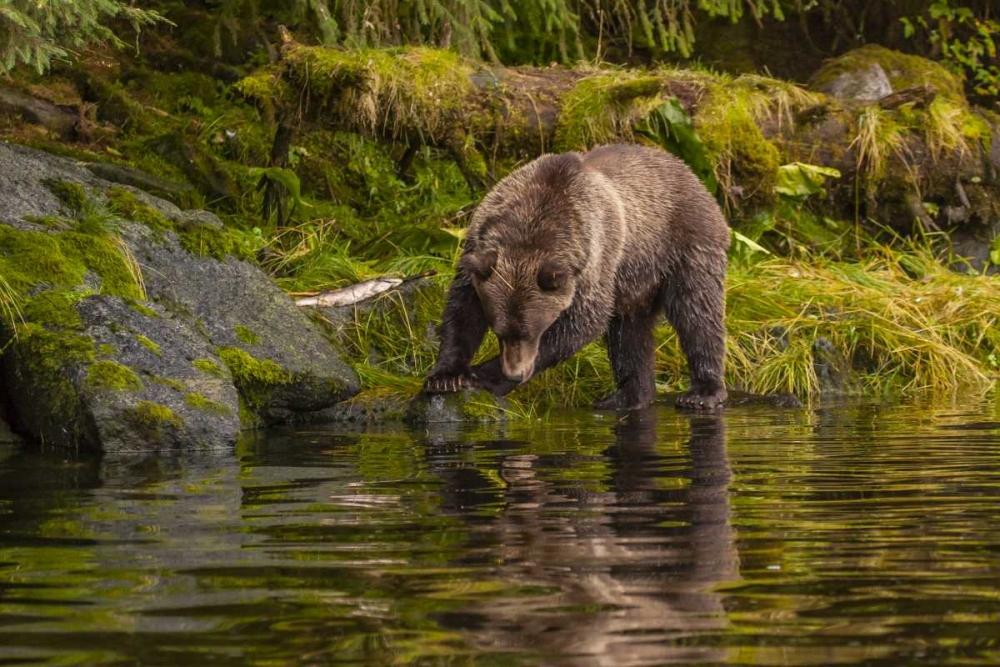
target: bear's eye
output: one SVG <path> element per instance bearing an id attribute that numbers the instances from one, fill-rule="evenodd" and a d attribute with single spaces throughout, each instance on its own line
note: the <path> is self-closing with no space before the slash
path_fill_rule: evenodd
<path id="1" fill-rule="evenodd" d="M 563 271 L 548 267 L 542 267 L 539 271 L 537 278 L 537 282 L 541 290 L 548 292 L 556 291 L 562 288 L 566 282 L 566 275 Z"/>

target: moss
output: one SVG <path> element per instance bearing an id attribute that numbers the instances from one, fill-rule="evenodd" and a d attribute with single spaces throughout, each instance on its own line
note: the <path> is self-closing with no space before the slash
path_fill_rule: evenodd
<path id="1" fill-rule="evenodd" d="M 131 390 L 138 390 L 143 388 L 143 384 L 139 378 L 130 368 L 111 360 L 101 360 L 94 363 L 89 367 L 87 375 L 87 384 L 91 389 L 120 391 Z"/>
<path id="2" fill-rule="evenodd" d="M 151 206 L 139 200 L 134 193 L 124 188 L 116 187 L 108 190 L 106 194 L 108 208 L 117 215 L 125 219 L 145 225 L 150 228 L 159 231 L 164 231 L 172 229 L 172 225 L 164 216 Z"/>
<path id="3" fill-rule="evenodd" d="M 291 90 L 288 84 L 282 77 L 282 68 L 270 66 L 260 69 L 236 83 L 236 90 L 246 97 L 266 107 L 273 107 L 291 98 Z"/>
<path id="4" fill-rule="evenodd" d="M 98 236 L 76 232 L 67 232 L 59 236 L 60 244 L 67 258 L 80 263 L 88 270 L 100 278 L 101 284 L 101 293 L 137 300 L 144 298 L 143 291 L 137 280 L 137 268 L 124 256 L 122 248 L 114 237 Z"/>
<path id="5" fill-rule="evenodd" d="M 193 362 L 193 366 L 199 370 L 219 378 L 225 377 L 225 373 L 221 367 L 211 359 L 197 359 Z"/>
<path id="6" fill-rule="evenodd" d="M 242 325 L 237 325 L 235 328 L 236 337 L 242 342 L 249 345 L 259 344 L 261 340 L 260 337 L 247 327 Z"/>
<path id="7" fill-rule="evenodd" d="M 202 225 L 191 228 L 177 228 L 177 235 L 183 248 L 194 255 L 213 257 L 220 260 L 230 256 L 245 260 L 252 260 L 254 256 L 252 244 L 239 232 L 227 229 L 221 230 Z"/>
<path id="8" fill-rule="evenodd" d="M 713 86 L 699 108 L 695 121 L 696 129 L 714 166 L 715 176 L 730 207 L 749 205 L 757 207 L 771 203 L 774 197 L 773 189 L 781 160 L 781 155 L 777 147 L 765 137 L 758 123 L 762 92 L 751 88 L 720 84 Z M 734 188 L 740 188 L 743 192 L 739 199 L 733 196 Z"/>
<path id="9" fill-rule="evenodd" d="M 197 393 L 188 393 L 185 398 L 185 402 L 189 405 L 195 408 L 209 413 L 221 415 L 229 415 L 233 413 L 230 408 L 217 402 L 213 401 L 202 395 Z"/>
<path id="10" fill-rule="evenodd" d="M 25 293 L 44 285 L 66 288 L 75 287 L 83 283 L 88 271 L 100 279 L 102 293 L 126 297 L 140 297 L 141 291 L 121 248 L 112 237 L 74 232 L 57 234 L 30 230 L 18 230 L 5 225 L 0 227 L 0 272 L 15 291 Z"/>
<path id="11" fill-rule="evenodd" d="M 71 261 L 64 253 L 58 235 L 36 231 L 17 230 L 6 225 L 0 225 L 0 273 L 16 292 L 25 292 L 39 285 L 72 286 L 82 283 L 87 268 L 80 263 Z"/>
<path id="12" fill-rule="evenodd" d="M 104 343 L 99 345 L 97 351 L 97 355 L 103 357 L 114 356 L 117 352 L 117 348 L 113 345 L 108 343 Z"/>
<path id="13" fill-rule="evenodd" d="M 296 81 L 307 85 L 314 96 L 341 108 L 341 117 L 351 120 L 357 129 L 370 133 L 389 131 L 397 137 L 415 129 L 432 138 L 439 139 L 452 130 L 451 120 L 461 108 L 472 85 L 470 77 L 473 69 L 454 51 L 420 47 L 344 50 L 319 47 L 303 47 L 290 52 L 286 58 L 289 76 Z M 252 83 L 263 83 L 260 78 Z"/>
<path id="14" fill-rule="evenodd" d="M 45 419 L 58 425 L 65 437 L 78 440 L 85 429 L 81 417 L 82 406 L 72 373 L 67 371 L 94 360 L 94 341 L 85 335 L 70 331 L 50 331 L 39 325 L 29 323 L 19 328 L 18 340 L 4 352 L 23 377 L 30 377 L 32 382 L 25 388 L 33 402 L 44 407 Z"/>
<path id="15" fill-rule="evenodd" d="M 145 347 L 151 351 L 158 356 L 162 356 L 160 345 L 145 336 L 140 334 L 141 335 L 136 335 L 136 340 Z"/>
<path id="16" fill-rule="evenodd" d="M 148 437 L 158 439 L 163 437 L 166 431 L 175 430 L 183 426 L 183 419 L 174 413 L 168 406 L 148 401 L 140 401 L 128 411 L 127 418 L 139 432 Z"/>
<path id="17" fill-rule="evenodd" d="M 186 385 L 182 382 L 176 379 L 159 376 L 152 376 L 151 378 L 153 382 L 169 387 L 179 392 L 185 392 L 187 389 Z"/>
<path id="18" fill-rule="evenodd" d="M 597 144 L 633 139 L 632 127 L 659 103 L 663 84 L 661 77 L 645 73 L 623 70 L 611 73 L 595 75 L 580 80 L 571 91 L 562 98 L 562 105 L 555 136 L 555 148 L 560 151 L 571 150 L 585 150 Z"/>
<path id="19" fill-rule="evenodd" d="M 77 182 L 62 180 L 55 180 L 44 183 L 47 187 L 67 209 L 76 214 L 82 212 L 86 207 L 89 201 L 89 198 L 85 189 Z"/>
<path id="20" fill-rule="evenodd" d="M 905 54 L 877 45 L 868 45 L 849 52 L 826 63 L 812 78 L 812 87 L 824 87 L 843 73 L 862 71 L 873 63 L 877 63 L 883 68 L 894 91 L 899 91 L 923 85 L 929 85 L 951 101 L 967 106 L 962 80 L 941 64 L 918 56 Z"/>
<path id="21" fill-rule="evenodd" d="M 80 291 L 61 289 L 53 289 L 41 292 L 26 300 L 22 308 L 22 315 L 26 321 L 33 322 L 52 328 L 74 329 L 80 327 L 82 323 L 79 315 L 74 306 L 80 300 L 92 293 L 88 290 Z"/>
<path id="22" fill-rule="evenodd" d="M 85 335 L 71 331 L 52 331 L 36 323 L 28 323 L 20 328 L 18 343 L 31 353 L 26 356 L 32 360 L 33 370 L 49 372 L 61 371 L 69 365 L 86 363 L 94 360 L 95 348 L 94 341 Z"/>
<path id="23" fill-rule="evenodd" d="M 276 387 L 290 383 L 293 379 L 291 374 L 272 361 L 257 359 L 241 348 L 231 347 L 220 347 L 215 351 L 230 371 L 235 385 L 251 410 L 256 411 L 263 407 Z"/>
<path id="24" fill-rule="evenodd" d="M 140 300 L 125 298 L 125 304 L 135 311 L 149 318 L 159 318 L 160 316 L 157 312 L 145 305 Z"/>

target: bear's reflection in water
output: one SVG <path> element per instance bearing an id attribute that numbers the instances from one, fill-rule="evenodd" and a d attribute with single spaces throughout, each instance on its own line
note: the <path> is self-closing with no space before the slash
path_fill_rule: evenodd
<path id="1" fill-rule="evenodd" d="M 655 409 L 631 414 L 614 427 L 614 440 L 604 453 L 613 472 L 596 490 L 583 490 L 543 479 L 536 471 L 543 455 L 513 454 L 502 458 L 501 475 L 506 484 L 498 513 L 484 511 L 477 535 L 490 544 L 478 544 L 477 566 L 492 558 L 497 578 L 536 590 L 541 587 L 545 594 L 506 597 L 440 619 L 444 625 L 461 631 L 483 651 L 529 651 L 548 665 L 632 665 L 724 661 L 726 649 L 692 640 L 692 634 L 717 634 L 727 623 L 720 596 L 712 591 L 716 585 L 738 579 L 738 562 L 730 516 L 729 483 L 732 475 L 727 458 L 725 427 L 720 416 L 689 417 L 690 439 L 685 444 L 658 442 Z M 497 498 L 476 483 L 473 469 L 437 470 L 445 481 L 444 506 L 467 517 L 475 514 L 475 503 L 486 499 L 495 506 Z M 576 464 L 571 454 L 562 454 L 567 466 Z M 543 466 L 550 471 L 554 462 L 546 459 Z"/>

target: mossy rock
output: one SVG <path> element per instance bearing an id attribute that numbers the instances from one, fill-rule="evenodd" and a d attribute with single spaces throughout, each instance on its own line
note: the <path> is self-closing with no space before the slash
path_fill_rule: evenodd
<path id="1" fill-rule="evenodd" d="M 147 268 L 145 284 L 149 298 L 162 303 L 177 318 L 200 331 L 225 364 L 235 380 L 244 402 L 244 421 L 247 426 L 306 420 L 308 413 L 316 413 L 356 394 L 361 389 L 356 374 L 345 364 L 317 326 L 255 266 L 230 256 L 223 261 L 190 253 L 173 237 L 158 239 L 151 235 L 128 233 L 127 237 L 142 265 Z M 263 369 L 275 372 L 254 372 Z"/>
<path id="2" fill-rule="evenodd" d="M 967 105 L 961 79 L 941 64 L 921 57 L 902 53 L 877 45 L 867 45 L 827 61 L 810 79 L 809 85 L 812 89 L 823 92 L 832 92 L 839 80 L 846 76 L 856 76 L 871 69 L 873 65 L 879 66 L 891 85 L 892 93 L 924 85 L 930 85 L 941 95 L 956 103 Z"/>
<path id="3" fill-rule="evenodd" d="M 411 400 L 407 408 L 404 419 L 409 425 L 419 425 L 439 423 L 464 423 L 499 422 L 507 420 L 508 404 L 503 398 L 499 398 L 487 391 L 470 389 L 461 392 L 444 394 L 419 394 Z"/>
<path id="4" fill-rule="evenodd" d="M 223 446 L 233 444 L 240 430 L 238 394 L 228 373 L 212 374 L 195 367 L 189 357 L 198 356 L 223 366 L 202 337 L 181 323 L 158 312 L 153 318 L 134 309 L 118 297 L 89 296 L 73 304 L 78 324 L 69 329 L 48 328 L 34 323 L 23 327 L 3 358 L 4 379 L 21 426 L 44 442 L 66 447 L 119 452 Z"/>
<path id="5" fill-rule="evenodd" d="M 68 160 L 0 142 L 0 163 L 11 166 L 12 178 L 0 181 L 0 272 L 23 301 L 22 310 L 29 325 L 13 344 L 6 373 L 24 392 L 17 397 L 27 430 L 48 441 L 67 445 L 112 449 L 197 446 L 231 441 L 239 427 L 241 408 L 247 426 L 319 417 L 325 409 L 358 392 L 359 380 L 309 318 L 255 266 L 231 257 L 244 255 L 242 241 L 210 213 L 185 211 L 139 190 L 102 181 L 80 165 Z M 55 180 L 76 183 L 111 212 L 85 225 L 83 219 L 70 219 L 59 229 L 31 222 L 28 218 L 61 216 L 69 208 L 63 200 L 80 192 L 77 187 L 58 188 L 60 197 L 45 184 Z M 139 400 L 167 406 L 180 421 L 153 431 L 161 441 L 152 442 L 134 429 L 137 422 L 118 418 Z M 215 352 L 227 348 L 232 371 Z M 101 363 L 88 384 L 90 365 Z M 246 373 L 247 369 L 276 370 L 268 373 Z M 231 364 L 236 357 L 253 363 Z M 139 388 L 127 372 L 139 378 Z M 186 398 L 198 394 L 206 400 Z"/>

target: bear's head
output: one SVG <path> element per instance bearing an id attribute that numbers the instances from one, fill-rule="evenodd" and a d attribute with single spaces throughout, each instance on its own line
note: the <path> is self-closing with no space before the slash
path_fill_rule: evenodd
<path id="1" fill-rule="evenodd" d="M 577 287 L 579 272 L 562 253 L 539 251 L 526 253 L 506 251 L 502 248 L 481 250 L 466 254 L 460 262 L 460 267 L 470 275 L 489 324 L 501 343 L 503 374 L 510 379 L 521 382 L 530 378 L 534 370 L 542 335 L 572 303 Z"/>

